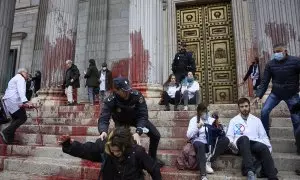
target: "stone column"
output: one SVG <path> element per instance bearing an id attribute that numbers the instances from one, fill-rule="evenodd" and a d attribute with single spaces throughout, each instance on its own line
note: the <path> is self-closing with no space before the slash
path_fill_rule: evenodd
<path id="1" fill-rule="evenodd" d="M 65 64 L 66 60 L 74 60 L 75 51 L 77 26 L 78 10 L 78 6 L 79 0 L 48 0 L 48 6 L 44 42 L 44 53 L 42 63 L 42 89 L 40 93 L 41 99 L 46 100 L 45 103 L 50 104 L 59 104 L 66 100 L 64 92 L 60 86 L 63 82 L 64 77 L 65 73 Z"/>
<path id="2" fill-rule="evenodd" d="M 164 40 L 163 35 L 163 5 L 161 0 L 130 0 L 129 30 L 130 36 L 130 44 L 129 51 L 130 55 L 129 70 L 129 76 L 132 83 L 133 88 L 138 90 L 142 92 L 147 98 L 154 98 L 159 97 L 159 94 L 162 88 L 161 87 L 163 77 L 163 51 L 164 53 L 163 44 Z"/>
<path id="3" fill-rule="evenodd" d="M 0 77 L 0 83 L 1 87 L 6 88 L 7 84 L 6 80 L 7 72 L 8 60 L 10 47 L 11 41 L 11 36 L 13 27 L 14 17 L 15 8 L 16 0 L 0 0 L 0 70 L 1 68 Z"/>

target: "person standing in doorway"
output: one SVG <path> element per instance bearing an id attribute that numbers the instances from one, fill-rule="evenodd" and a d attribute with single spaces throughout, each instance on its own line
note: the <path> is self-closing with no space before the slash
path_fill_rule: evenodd
<path id="1" fill-rule="evenodd" d="M 255 57 L 255 61 L 251 63 L 253 64 L 251 65 L 250 66 L 247 72 L 247 73 L 243 79 L 243 82 L 239 85 L 244 85 L 247 79 L 250 77 L 252 81 L 253 89 L 253 90 L 257 90 L 258 85 L 259 86 L 261 81 L 260 76 L 259 59 L 258 57 Z"/>
<path id="2" fill-rule="evenodd" d="M 102 68 L 99 72 L 100 78 L 99 80 L 100 84 L 100 99 L 103 103 L 105 97 L 106 97 L 108 91 L 111 90 L 112 86 L 112 74 L 110 70 L 108 70 L 107 65 L 107 63 L 105 62 L 102 64 Z"/>
<path id="3" fill-rule="evenodd" d="M 99 84 L 99 73 L 94 59 L 90 59 L 89 62 L 89 66 L 87 70 L 88 71 L 84 73 L 84 78 L 88 79 L 86 81 L 86 85 L 88 88 L 88 95 L 89 101 L 91 105 L 94 105 L 95 97 L 95 88 L 98 88 Z"/>

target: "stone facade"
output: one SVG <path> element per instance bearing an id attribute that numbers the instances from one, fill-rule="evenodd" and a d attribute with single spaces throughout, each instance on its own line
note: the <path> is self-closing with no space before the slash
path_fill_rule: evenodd
<path id="1" fill-rule="evenodd" d="M 154 34 L 146 34 L 141 33 L 142 46 L 150 53 L 150 60 L 152 57 L 155 65 L 149 72 L 146 80 L 140 83 L 146 83 L 146 89 L 150 89 L 151 84 L 161 84 L 171 72 L 171 65 L 173 57 L 177 50 L 176 23 L 176 9 L 179 5 L 201 3 L 199 4 L 224 2 L 220 0 L 211 1 L 205 0 L 198 1 L 194 0 L 159 0 L 147 8 L 146 2 L 140 0 L 141 6 L 139 9 L 144 11 L 138 11 L 134 14 L 131 6 L 134 0 L 79 0 L 75 55 L 74 59 L 80 70 L 81 74 L 81 87 L 79 91 L 79 98 L 83 101 L 87 99 L 87 93 L 84 87 L 83 71 L 88 67 L 87 59 L 94 58 L 99 68 L 102 62 L 106 61 L 110 69 L 114 70 L 114 76 L 123 75 L 130 76 L 135 70 L 130 65 L 132 62 L 132 42 L 130 41 L 132 32 L 150 28 L 154 26 L 159 28 Z M 235 40 L 237 75 L 237 83 L 241 82 L 249 64 L 250 64 L 255 56 L 260 56 L 262 69 L 270 57 L 272 46 L 277 43 L 285 43 L 288 47 L 290 54 L 300 56 L 298 49 L 300 45 L 299 41 L 300 23 L 296 16 L 291 15 L 299 13 L 300 3 L 296 0 L 289 0 L 282 5 L 280 0 L 268 0 L 264 1 L 252 0 L 233 0 L 231 3 L 232 7 L 234 35 Z M 20 67 L 26 67 L 32 72 L 37 69 L 41 69 L 41 65 L 43 49 L 36 48 L 39 41 L 35 38 L 39 36 L 43 37 L 44 30 L 42 23 L 46 20 L 37 17 L 44 11 L 47 11 L 47 7 L 43 8 L 39 8 L 40 0 L 18 0 L 16 6 L 13 33 L 19 32 L 23 32 L 28 35 L 23 39 L 19 45 L 19 59 L 17 60 L 16 69 Z M 251 86 L 248 87 L 244 86 L 238 89 L 238 96 L 247 96 L 251 91 Z M 142 23 L 138 23 L 137 19 L 147 15 L 153 19 L 148 19 Z M 162 21 L 162 26 L 158 27 L 156 24 L 158 19 Z M 157 96 L 153 92 L 149 92 L 149 97 L 153 97 Z M 159 90 L 160 86 L 155 86 L 154 91 Z M 155 41 L 155 39 L 160 43 L 150 45 Z M 154 39 L 149 39 L 148 36 L 155 36 Z M 273 7 L 268 5 L 273 3 Z M 157 13 L 162 13 L 158 16 L 157 17 Z M 150 33 L 155 29 L 151 29 Z"/>

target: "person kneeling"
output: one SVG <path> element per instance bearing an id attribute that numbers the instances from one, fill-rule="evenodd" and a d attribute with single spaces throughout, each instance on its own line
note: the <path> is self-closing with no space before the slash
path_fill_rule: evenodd
<path id="1" fill-rule="evenodd" d="M 206 157 L 206 153 L 208 153 L 210 148 L 209 147 L 210 142 L 208 141 L 208 137 L 210 133 L 208 133 L 209 129 L 207 128 L 210 126 L 214 126 L 215 119 L 209 116 L 208 113 L 207 107 L 202 103 L 200 103 L 197 108 L 197 116 L 194 117 L 190 120 L 187 132 L 187 138 L 190 139 L 195 149 L 197 160 L 199 164 L 201 179 L 202 180 L 207 180 L 206 173 L 210 173 L 208 174 L 214 173 L 213 169 L 211 167 L 211 162 L 215 161 L 218 156 L 223 153 L 224 153 L 227 148 L 229 143 L 229 139 L 225 136 L 219 136 L 217 141 L 214 147 L 214 153 L 210 154 L 210 155 L 207 159 Z"/>
<path id="2" fill-rule="evenodd" d="M 73 156 L 97 162 L 103 163 L 101 168 L 100 175 L 103 180 L 121 179 L 128 180 L 145 180 L 143 169 L 147 170 L 147 171 L 151 176 L 153 180 L 161 180 L 161 176 L 160 169 L 158 165 L 145 151 L 143 147 L 135 144 L 131 133 L 129 128 L 122 127 L 118 127 L 109 134 L 107 142 L 103 141 L 99 137 L 95 143 L 89 142 L 83 144 L 79 142 L 72 140 L 69 135 L 65 135 L 61 136 L 58 142 L 62 147 L 63 152 Z"/>
<path id="3" fill-rule="evenodd" d="M 278 180 L 277 175 L 277 171 L 274 165 L 273 159 L 271 155 L 272 147 L 268 137 L 262 123 L 260 119 L 251 114 L 250 113 L 250 101 L 246 98 L 240 98 L 238 101 L 238 105 L 240 113 L 236 116 L 230 120 L 229 126 L 227 132 L 227 136 L 230 140 L 230 147 L 237 150 L 237 152 L 243 157 L 242 164 L 242 174 L 248 176 L 248 180 L 254 180 L 256 179 L 254 163 L 252 157 L 252 153 L 256 158 L 257 160 L 261 161 L 262 169 L 264 175 L 270 180 Z"/>

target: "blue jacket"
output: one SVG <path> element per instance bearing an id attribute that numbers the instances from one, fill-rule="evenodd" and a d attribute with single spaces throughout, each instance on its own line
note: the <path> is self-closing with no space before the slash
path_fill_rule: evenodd
<path id="1" fill-rule="evenodd" d="M 271 93 L 275 94 L 277 97 L 283 100 L 288 99 L 299 92 L 299 84 L 300 62 L 300 58 L 293 56 L 287 56 L 284 60 L 280 61 L 272 60 L 267 63 L 264 72 L 263 78 L 260 86 L 257 91 L 256 96 L 260 98 L 262 98 L 266 91 L 268 87 L 270 81 L 272 78 L 272 89 Z"/>

